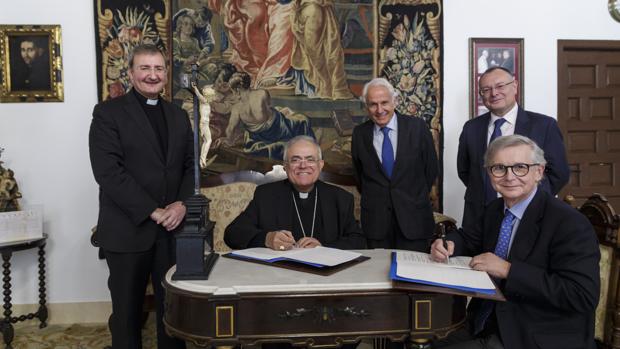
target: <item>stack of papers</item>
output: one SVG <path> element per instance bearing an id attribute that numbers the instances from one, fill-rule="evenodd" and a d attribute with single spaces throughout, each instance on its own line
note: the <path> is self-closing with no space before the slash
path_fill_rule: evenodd
<path id="1" fill-rule="evenodd" d="M 451 257 L 448 262 L 436 262 L 431 259 L 429 254 L 425 253 L 410 251 L 397 251 L 393 255 L 390 277 L 394 280 L 444 287 L 465 291 L 487 294 L 496 294 L 496 288 L 492 280 L 486 272 L 478 271 L 474 270 L 469 267 L 470 257 Z"/>
<path id="2" fill-rule="evenodd" d="M 238 257 L 271 263 L 281 261 L 293 261 L 320 268 L 325 267 L 333 267 L 356 259 L 362 255 L 360 253 L 321 246 L 313 248 L 300 248 L 284 251 L 278 251 L 267 248 L 252 248 L 241 250 L 231 251 L 231 255 Z"/>

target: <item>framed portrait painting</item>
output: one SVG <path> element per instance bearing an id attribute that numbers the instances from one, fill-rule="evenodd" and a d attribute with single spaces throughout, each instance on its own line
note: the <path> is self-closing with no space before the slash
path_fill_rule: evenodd
<path id="1" fill-rule="evenodd" d="M 0 25 L 0 58 L 2 65 L 0 80 L 0 102 L 60 102 L 64 100 L 62 72 L 61 41 L 61 31 L 59 25 Z"/>
<path id="2" fill-rule="evenodd" d="M 524 47 L 522 38 L 470 38 L 469 43 L 470 77 L 470 117 L 475 117 L 488 112 L 483 102 L 481 94 L 479 92 L 479 80 L 481 75 L 488 69 L 494 67 L 502 67 L 510 71 L 518 82 L 518 87 L 517 98 L 519 106 L 524 107 L 523 86 L 523 73 L 524 69 L 523 58 L 523 53 Z"/>

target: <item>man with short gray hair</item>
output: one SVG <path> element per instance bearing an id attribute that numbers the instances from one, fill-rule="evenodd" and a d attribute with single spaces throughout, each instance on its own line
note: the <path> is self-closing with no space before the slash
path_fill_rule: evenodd
<path id="1" fill-rule="evenodd" d="M 391 84 L 384 78 L 376 78 L 364 85 L 363 94 L 369 120 L 355 127 L 353 133 L 351 150 L 353 163 L 361 196 L 361 223 L 370 248 L 394 248 L 427 252 L 430 239 L 434 231 L 433 210 L 429 195 L 438 173 L 438 163 L 432 137 L 428 127 L 422 118 L 396 114 L 396 92 Z"/>
<path id="2" fill-rule="evenodd" d="M 320 181 L 319 177 L 324 164 L 320 147 L 311 136 L 297 136 L 288 141 L 284 149 L 284 167 L 288 179 L 258 186 L 254 193 L 254 197 L 245 210 L 226 228 L 224 240 L 228 246 L 234 249 L 242 249 L 252 247 L 268 247 L 275 250 L 287 250 L 295 247 L 310 248 L 322 245 L 344 249 L 356 249 L 365 248 L 365 239 L 358 226 L 354 216 L 354 205 L 353 196 L 343 189 Z"/>
<path id="3" fill-rule="evenodd" d="M 473 269 L 486 272 L 493 277 L 506 298 L 505 303 L 473 298 L 468 307 L 469 330 L 457 333 L 447 340 L 448 347 L 437 344 L 437 348 L 461 349 L 484 348 L 488 349 L 557 348 L 594 349 L 594 313 L 599 297 L 599 264 L 600 255 L 597 238 L 590 223 L 582 214 L 538 187 L 544 177 L 546 162 L 544 152 L 533 140 L 520 135 L 498 137 L 489 146 L 485 155 L 485 167 L 494 189 L 502 195 L 487 206 L 480 224 L 474 229 L 463 228 L 448 234 L 447 249 L 440 238 L 431 245 L 431 257 L 437 261 L 444 261 L 451 255 L 473 256 L 470 265 Z"/>

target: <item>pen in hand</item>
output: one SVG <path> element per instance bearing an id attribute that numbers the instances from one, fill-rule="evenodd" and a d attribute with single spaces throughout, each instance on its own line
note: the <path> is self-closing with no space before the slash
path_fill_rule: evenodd
<path id="1" fill-rule="evenodd" d="M 443 246 L 446 251 L 448 251 L 448 246 L 446 238 L 446 230 L 444 225 L 442 224 L 440 224 L 440 237 L 442 241 Z M 446 256 L 446 263 L 449 263 L 449 256 Z"/>

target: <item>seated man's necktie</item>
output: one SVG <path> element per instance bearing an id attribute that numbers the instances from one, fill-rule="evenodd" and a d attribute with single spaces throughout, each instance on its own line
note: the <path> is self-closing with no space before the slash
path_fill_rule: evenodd
<path id="1" fill-rule="evenodd" d="M 502 221 L 498 238 L 494 252 L 494 254 L 503 259 L 506 260 L 511 238 L 515 216 L 507 209 L 505 212 L 505 216 Z M 474 334 L 478 334 L 482 331 L 487 320 L 493 310 L 495 304 L 494 301 L 484 300 L 481 305 L 474 322 Z"/>

